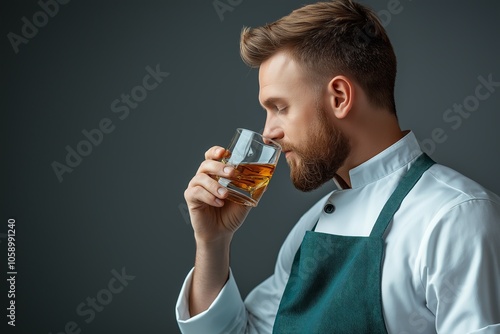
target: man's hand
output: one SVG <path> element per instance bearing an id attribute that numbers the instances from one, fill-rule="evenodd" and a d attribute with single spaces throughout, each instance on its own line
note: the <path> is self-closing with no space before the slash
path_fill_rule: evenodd
<path id="1" fill-rule="evenodd" d="M 217 177 L 222 177 L 229 178 L 234 177 L 236 172 L 234 168 L 226 165 L 220 161 L 228 152 L 222 147 L 214 146 L 205 153 L 205 161 L 202 162 L 196 174 L 190 182 L 184 194 L 187 203 L 196 240 L 203 242 L 212 242 L 223 239 L 230 240 L 235 231 L 240 227 L 249 211 L 250 207 L 240 205 L 225 199 L 227 196 L 228 190 L 217 182 Z"/>

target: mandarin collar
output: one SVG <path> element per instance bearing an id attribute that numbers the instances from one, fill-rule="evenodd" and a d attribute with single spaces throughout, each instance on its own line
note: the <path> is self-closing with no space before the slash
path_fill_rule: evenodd
<path id="1" fill-rule="evenodd" d="M 379 180 L 393 173 L 409 164 L 412 161 L 422 154 L 422 151 L 416 138 L 413 132 L 410 131 L 402 138 L 398 141 L 375 156 L 354 168 L 349 171 L 351 185 L 351 189 L 360 188 L 368 184 Z"/>

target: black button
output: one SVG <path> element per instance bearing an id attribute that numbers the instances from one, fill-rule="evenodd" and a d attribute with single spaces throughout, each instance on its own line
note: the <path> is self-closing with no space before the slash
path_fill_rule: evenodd
<path id="1" fill-rule="evenodd" d="M 326 204 L 324 208 L 324 212 L 328 213 L 329 214 L 333 213 L 335 210 L 335 206 L 332 204 Z"/>

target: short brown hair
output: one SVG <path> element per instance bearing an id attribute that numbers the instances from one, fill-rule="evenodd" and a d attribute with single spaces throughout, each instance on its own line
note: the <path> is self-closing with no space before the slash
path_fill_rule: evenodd
<path id="1" fill-rule="evenodd" d="M 351 0 L 335 0 L 327 2 L 320 2 L 305 6 L 274 22 L 261 27 L 253 28 L 244 27 L 241 34 L 240 51 L 243 61 L 251 67 L 258 67 L 266 60 L 279 51 L 286 50 L 313 75 L 313 78 L 327 79 L 337 75 L 345 75 L 356 81 L 366 92 L 369 99 L 374 105 L 387 108 L 395 114 L 394 87 L 396 75 L 396 58 L 390 41 L 376 14 L 370 9 Z"/>

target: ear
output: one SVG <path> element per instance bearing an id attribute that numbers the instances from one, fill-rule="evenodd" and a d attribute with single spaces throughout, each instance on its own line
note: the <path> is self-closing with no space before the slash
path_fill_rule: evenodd
<path id="1" fill-rule="evenodd" d="M 338 119 L 342 119 L 346 117 L 351 109 L 353 104 L 354 98 L 354 86 L 348 78 L 340 75 L 333 78 L 328 84 L 327 93 L 328 91 L 328 101 L 335 115 Z"/>

